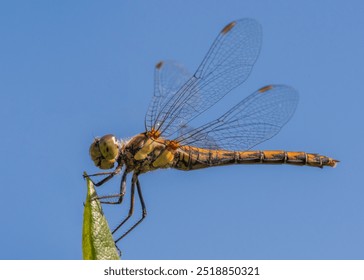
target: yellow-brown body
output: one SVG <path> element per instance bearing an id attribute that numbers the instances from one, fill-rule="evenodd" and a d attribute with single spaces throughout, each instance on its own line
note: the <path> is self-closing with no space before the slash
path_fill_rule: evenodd
<path id="1" fill-rule="evenodd" d="M 128 172 L 133 171 L 137 171 L 143 173 L 161 168 L 173 168 L 186 171 L 210 167 L 235 164 L 283 164 L 304 165 L 318 167 L 329 166 L 334 167 L 338 161 L 331 158 L 321 155 L 303 152 L 289 152 L 281 150 L 267 151 L 236 151 L 222 150 L 204 149 L 191 146 L 180 146 L 176 143 L 162 138 L 153 139 L 143 133 L 134 137 L 126 143 L 121 153 Z"/>

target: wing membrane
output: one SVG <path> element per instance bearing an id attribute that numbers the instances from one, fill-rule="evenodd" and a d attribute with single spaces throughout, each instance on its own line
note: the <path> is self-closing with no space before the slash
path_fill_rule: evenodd
<path id="1" fill-rule="evenodd" d="M 149 131 L 153 129 L 161 132 L 164 137 L 171 138 L 181 127 L 212 106 L 230 91 L 247 79 L 259 54 L 262 38 L 260 25 L 255 20 L 249 19 L 244 19 L 230 23 L 224 28 L 217 37 L 211 47 L 201 64 L 193 76 L 186 81 L 176 92 L 165 94 L 166 98 L 156 97 L 147 113 L 146 120 L 146 129 Z"/>
<path id="2" fill-rule="evenodd" d="M 248 150 L 254 146 L 276 135 L 292 116 L 297 106 L 299 97 L 297 91 L 290 87 L 283 85 L 270 85 L 255 92 L 243 100 L 218 119 L 200 127 L 179 136 L 176 140 L 182 145 L 191 145 L 202 148 L 211 149 L 216 145 L 221 149 L 232 150 Z"/>
<path id="3" fill-rule="evenodd" d="M 165 103 L 167 99 L 172 97 L 186 82 L 192 75 L 181 65 L 174 61 L 161 61 L 156 64 L 155 68 L 154 77 L 154 94 L 150 104 L 146 115 L 145 122 L 148 128 L 152 128 L 157 116 L 158 112 L 161 110 L 161 106 Z"/>

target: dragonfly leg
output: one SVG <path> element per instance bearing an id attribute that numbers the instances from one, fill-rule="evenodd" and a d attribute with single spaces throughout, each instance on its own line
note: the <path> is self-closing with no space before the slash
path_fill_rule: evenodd
<path id="1" fill-rule="evenodd" d="M 97 176 L 108 175 L 114 172 L 112 171 L 108 172 L 98 172 L 100 173 L 91 174 L 83 175 L 84 178 L 87 178 Z"/>
<path id="2" fill-rule="evenodd" d="M 118 242 L 128 234 L 137 226 L 141 223 L 146 216 L 147 214 L 145 203 L 143 197 L 139 180 L 137 176 L 139 176 L 137 174 L 133 174 L 133 180 L 132 189 L 133 195 L 134 197 L 135 185 L 137 186 L 137 190 L 140 203 L 141 203 L 142 211 L 142 217 L 130 228 L 125 232 L 122 236 L 115 240 L 115 244 L 116 243 Z M 132 208 L 131 206 L 128 217 L 112 232 L 114 233 L 129 219 L 133 212 L 134 205 L 134 199 L 132 199 L 133 203 L 132 205 L 131 203 Z"/>
<path id="3" fill-rule="evenodd" d="M 124 196 L 126 192 L 126 187 L 127 171 L 125 170 L 122 176 L 121 182 L 120 185 L 120 189 L 119 193 L 111 195 L 99 196 L 94 199 L 97 199 L 101 202 L 99 203 L 108 204 L 121 204 L 123 200 Z M 118 198 L 118 200 L 116 201 L 100 201 L 105 199 L 109 199 L 111 198 Z"/>
<path id="4" fill-rule="evenodd" d="M 98 187 L 102 185 L 111 179 L 116 175 L 122 170 L 122 166 L 123 165 L 119 164 L 114 171 L 110 172 L 102 172 L 89 175 L 83 175 L 84 178 L 89 178 L 95 176 L 109 175 L 107 176 L 98 182 L 96 183 L 89 179 L 93 182 L 94 186 Z"/>
<path id="5" fill-rule="evenodd" d="M 131 192 L 130 205 L 129 212 L 126 218 L 120 223 L 119 224 L 112 232 L 113 235 L 121 226 L 127 222 L 127 221 L 132 215 L 134 211 L 134 203 L 135 185 L 136 185 L 134 173 L 133 175 L 131 187 Z"/>

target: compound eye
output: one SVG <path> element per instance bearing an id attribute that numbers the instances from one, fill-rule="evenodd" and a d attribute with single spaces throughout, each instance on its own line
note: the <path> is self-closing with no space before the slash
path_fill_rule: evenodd
<path id="1" fill-rule="evenodd" d="M 95 163 L 95 165 L 97 160 L 98 162 L 101 157 L 102 156 L 99 147 L 99 140 L 100 139 L 96 138 L 91 145 L 89 149 L 89 153 L 91 157 L 91 158 Z"/>
<path id="2" fill-rule="evenodd" d="M 99 150 L 101 153 L 102 157 L 106 160 L 113 160 L 115 161 L 119 154 L 119 146 L 115 136 L 111 135 L 104 135 L 100 140 L 98 146 L 99 146 Z"/>
<path id="3" fill-rule="evenodd" d="M 96 166 L 102 169 L 110 169 L 114 167 L 114 165 L 118 158 L 119 154 L 119 144 L 116 138 L 112 135 L 106 135 L 101 138 L 96 138 L 91 145 L 89 151 L 91 158 Z"/>

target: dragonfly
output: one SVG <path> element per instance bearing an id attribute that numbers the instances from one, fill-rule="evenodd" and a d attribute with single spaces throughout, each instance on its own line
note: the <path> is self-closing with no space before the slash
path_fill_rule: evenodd
<path id="1" fill-rule="evenodd" d="M 122 172 L 119 194 L 98 197 L 103 204 L 121 204 L 125 195 L 128 174 L 132 173 L 130 192 L 130 207 L 127 217 L 112 231 L 113 235 L 127 222 L 134 212 L 135 190 L 137 193 L 142 211 L 141 216 L 125 233 L 115 240 L 116 244 L 144 220 L 147 214 L 146 206 L 143 198 L 139 175 L 159 169 L 170 168 L 187 171 L 211 167 L 239 164 L 280 164 L 303 165 L 321 168 L 325 166 L 335 167 L 338 161 L 332 158 L 314 153 L 296 152 L 281 150 L 250 150 L 256 145 L 276 135 L 292 116 L 298 103 L 298 92 L 290 86 L 278 84 L 267 85 L 255 91 L 218 118 L 206 124 L 193 127 L 191 122 L 222 99 L 229 92 L 247 79 L 259 55 L 262 42 L 262 30 L 260 25 L 255 19 L 240 19 L 227 24 L 219 33 L 195 73 L 191 75 L 180 65 L 171 61 L 161 61 L 156 64 L 154 76 L 155 80 L 153 97 L 145 117 L 145 131 L 127 140 L 119 139 L 110 134 L 95 139 L 88 150 L 95 165 L 101 169 L 112 171 L 93 174 L 88 176 L 105 176 L 94 186 L 100 186 Z M 117 201 L 109 201 L 113 197 L 117 197 Z"/>

